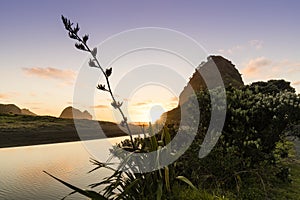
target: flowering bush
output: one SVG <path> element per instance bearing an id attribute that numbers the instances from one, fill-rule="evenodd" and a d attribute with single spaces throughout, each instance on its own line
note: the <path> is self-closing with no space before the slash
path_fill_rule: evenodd
<path id="1" fill-rule="evenodd" d="M 188 151 L 177 161 L 177 165 L 186 177 L 205 188 L 218 188 L 236 190 L 237 194 L 242 195 L 243 188 L 247 188 L 247 193 L 249 196 L 249 187 L 254 186 L 263 196 L 270 185 L 273 178 L 280 177 L 281 180 L 288 180 L 288 169 L 283 166 L 282 159 L 287 158 L 289 148 L 278 148 L 279 144 L 287 147 L 286 135 L 296 135 L 297 132 L 293 132 L 291 128 L 300 121 L 300 96 L 291 91 L 281 90 L 268 91 L 263 94 L 258 86 L 252 87 L 247 87 L 241 89 L 237 89 L 230 87 L 226 89 L 227 99 L 227 108 L 226 119 L 222 134 L 217 144 L 207 157 L 200 159 L 198 157 L 199 148 L 203 142 L 203 138 L 206 133 L 210 118 L 210 103 L 208 91 L 202 91 L 197 95 L 201 113 L 201 121 L 199 127 L 199 133 Z M 244 199 L 258 198 L 255 196 L 241 197 Z M 260 195 L 257 190 L 254 195 Z"/>

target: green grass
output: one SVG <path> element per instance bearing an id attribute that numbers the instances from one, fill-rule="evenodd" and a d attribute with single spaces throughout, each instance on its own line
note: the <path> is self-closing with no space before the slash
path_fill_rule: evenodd
<path id="1" fill-rule="evenodd" d="M 175 185 L 173 189 L 174 191 L 174 193 L 171 199 L 178 200 L 228 200 L 230 199 L 224 196 L 225 195 L 220 195 L 212 194 L 204 190 L 198 189 L 200 190 L 196 190 L 190 187 L 182 185 Z"/>
<path id="2" fill-rule="evenodd" d="M 285 183 L 277 184 L 272 190 L 273 196 L 272 194 L 272 199 L 281 200 L 300 200 L 300 156 L 298 151 L 298 155 L 296 155 L 295 149 L 292 149 L 289 153 L 291 158 L 286 162 L 286 167 L 287 165 L 290 169 L 290 175 L 291 183 Z"/>
<path id="3" fill-rule="evenodd" d="M 33 130 L 41 128 L 50 127 L 55 127 L 62 128 L 73 124 L 73 120 L 69 119 L 64 119 L 47 116 L 35 116 L 21 115 L 17 115 L 1 114 L 0 117 L 0 130 L 20 130 L 24 129 L 29 130 Z"/>
<path id="4" fill-rule="evenodd" d="M 297 160 L 292 163 L 289 164 L 289 166 L 291 170 L 291 178 L 292 182 L 290 183 L 280 185 L 274 189 L 275 197 L 274 199 L 283 200 L 285 199 L 290 200 L 300 200 L 300 160 Z"/>
<path id="5" fill-rule="evenodd" d="M 0 114 L 0 131 L 10 131 L 8 132 L 14 131 L 18 132 L 19 131 L 31 131 L 45 129 L 49 128 L 57 130 L 63 130 L 66 128 L 70 128 L 74 127 L 74 119 L 68 119 L 60 118 L 49 116 L 33 116 L 27 115 L 5 114 Z M 102 121 L 90 120 L 80 119 L 75 121 L 77 126 L 84 128 L 91 128 L 96 123 L 100 123 L 101 127 L 105 129 L 105 130 L 109 130 L 113 133 L 117 131 L 119 132 L 119 128 L 116 123 L 107 121 Z M 133 134 L 136 134 L 140 132 L 141 128 L 140 126 L 130 124 L 131 129 Z"/>
<path id="6" fill-rule="evenodd" d="M 259 200 L 263 199 L 274 200 L 300 200 L 300 155 L 296 156 L 296 153 L 294 148 L 291 148 L 289 152 L 289 158 L 284 162 L 284 166 L 289 167 L 290 171 L 290 178 L 291 182 L 274 181 L 271 186 L 267 189 L 266 197 L 259 185 L 255 185 L 251 188 L 244 188 L 243 195 L 239 198 L 235 195 L 229 191 L 222 191 L 227 194 L 225 196 L 221 195 L 215 195 L 221 193 L 213 190 L 208 192 L 200 190 L 196 191 L 190 188 L 186 187 L 179 187 L 176 191 L 177 191 L 176 196 L 180 199 L 190 199 L 188 200 L 197 199 L 201 199 L 205 200 L 214 199 L 228 199 L 232 200 L 247 199 Z M 289 142 L 289 146 L 293 147 L 293 143 Z"/>

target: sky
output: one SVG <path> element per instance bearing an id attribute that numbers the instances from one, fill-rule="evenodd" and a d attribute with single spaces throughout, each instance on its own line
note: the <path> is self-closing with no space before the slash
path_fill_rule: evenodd
<path id="1" fill-rule="evenodd" d="M 281 79 L 289 80 L 298 93 L 300 92 L 300 37 L 300 2 L 296 0 L 277 1 L 263 1 L 259 0 L 245 1 L 232 0 L 222 1 L 181 1 L 177 0 L 155 1 L 136 0 L 126 1 L 117 0 L 105 1 L 60 1 L 56 0 L 48 1 L 18 1 L 14 0 L 6 1 L 2 0 L 0 4 L 0 95 L 0 102 L 5 104 L 12 103 L 22 108 L 27 108 L 40 115 L 47 115 L 58 116 L 65 107 L 72 105 L 81 109 L 86 109 L 93 114 L 96 119 L 114 121 L 119 119 L 109 106 L 110 100 L 109 95 L 89 90 L 93 93 L 91 103 L 84 105 L 75 101 L 74 96 L 76 82 L 89 55 L 74 49 L 74 42 L 68 38 L 60 19 L 62 14 L 81 25 L 80 34 L 89 33 L 89 46 L 96 46 L 125 31 L 145 27 L 158 27 L 168 30 L 174 30 L 187 36 L 201 45 L 207 54 L 221 55 L 232 61 L 241 73 L 245 84 L 260 80 Z M 118 95 L 119 99 L 129 105 L 128 112 L 131 117 L 132 121 L 148 121 L 159 113 L 174 108 L 177 104 L 180 91 L 184 85 L 178 85 L 177 90 L 157 84 L 146 84 L 137 86 L 126 96 Z M 119 66 L 127 62 L 120 71 L 124 73 L 129 73 L 129 63 L 139 61 L 139 65 L 144 62 L 149 66 L 149 58 L 156 58 L 151 52 L 146 53 L 137 58 L 138 53 L 122 57 Z M 100 53 L 100 59 L 107 60 L 106 51 L 116 54 L 118 48 L 106 47 L 105 52 Z M 112 86 L 115 91 L 121 78 L 113 71 L 112 78 Z M 187 80 L 192 74 L 194 70 L 189 69 L 180 74 Z M 101 74 L 91 69 L 87 69 L 94 75 L 101 81 Z M 204 60 L 203 52 L 199 52 L 199 63 Z M 179 73 L 182 67 L 171 69 Z M 129 40 L 126 44 L 133 45 L 134 41 Z M 169 56 L 161 53 L 160 56 Z M 192 53 L 197 56 L 197 51 Z"/>

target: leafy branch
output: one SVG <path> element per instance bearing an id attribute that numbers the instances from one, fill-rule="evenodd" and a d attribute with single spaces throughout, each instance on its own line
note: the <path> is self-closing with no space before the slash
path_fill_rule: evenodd
<path id="1" fill-rule="evenodd" d="M 112 101 L 111 106 L 112 104 L 113 108 L 119 110 L 120 113 L 123 119 L 121 122 L 122 126 L 126 127 L 129 134 L 132 145 L 134 150 L 136 150 L 136 148 L 132 137 L 132 133 L 129 126 L 127 119 L 127 118 L 124 114 L 121 108 L 123 102 L 116 101 L 116 100 L 112 92 L 110 84 L 109 79 L 112 73 L 112 68 L 105 69 L 101 66 L 99 61 L 97 58 L 97 49 L 96 47 L 92 49 L 88 46 L 87 42 L 89 38 L 87 34 L 82 37 L 81 38 L 78 34 L 80 28 L 77 22 L 76 26 L 68 19 L 62 15 L 61 17 L 66 30 L 68 31 L 68 34 L 70 38 L 76 40 L 75 47 L 81 51 L 85 51 L 91 54 L 92 58 L 90 58 L 89 63 L 89 67 L 99 68 L 103 74 L 106 80 L 107 87 L 107 89 L 105 84 L 98 84 L 96 88 L 102 91 L 110 93 L 111 99 L 112 97 Z"/>

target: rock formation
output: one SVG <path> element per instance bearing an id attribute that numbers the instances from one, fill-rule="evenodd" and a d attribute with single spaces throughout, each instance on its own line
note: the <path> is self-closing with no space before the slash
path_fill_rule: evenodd
<path id="1" fill-rule="evenodd" d="M 190 84 L 195 92 L 206 89 L 207 87 L 202 75 L 205 75 L 206 79 L 209 79 L 212 87 L 216 87 L 220 86 L 219 82 L 215 80 L 215 68 L 216 66 L 222 78 L 225 88 L 229 86 L 230 85 L 237 88 L 244 86 L 243 79 L 242 81 L 241 75 L 239 72 L 232 63 L 232 62 L 226 59 L 221 56 L 210 56 L 207 58 L 207 62 L 203 62 L 199 65 L 190 79 L 188 85 Z M 179 101 L 180 103 L 184 103 L 189 97 L 191 95 L 189 90 L 188 90 L 186 86 L 183 91 L 181 93 L 179 97 Z"/>
<path id="2" fill-rule="evenodd" d="M 82 112 L 78 109 L 74 108 L 70 106 L 66 108 L 65 108 L 62 112 L 60 116 L 60 118 L 77 119 L 85 119 L 92 120 L 92 115 L 87 111 L 86 110 Z"/>
<path id="3" fill-rule="evenodd" d="M 172 110 L 167 112 L 162 115 L 161 120 L 164 121 L 164 120 L 171 121 L 176 121 L 180 120 L 180 113 L 181 113 L 179 105 L 183 105 L 189 98 L 193 93 L 187 86 L 190 85 L 193 89 L 195 93 L 196 93 L 207 88 L 207 86 L 201 74 L 205 74 L 206 79 L 209 79 L 212 87 L 216 87 L 220 86 L 218 81 L 214 81 L 215 79 L 215 74 L 214 70 L 215 66 L 216 66 L 222 78 L 225 88 L 229 86 L 239 88 L 244 86 L 244 84 L 241 75 L 232 63 L 232 62 L 226 59 L 221 56 L 210 56 L 207 58 L 207 62 L 203 62 L 199 65 L 190 79 L 187 85 L 180 94 L 179 99 L 179 103 L 177 107 Z"/>
<path id="4" fill-rule="evenodd" d="M 36 114 L 32 112 L 28 109 L 21 109 L 17 106 L 13 104 L 0 104 L 0 114 L 10 114 L 25 115 L 29 115 L 36 116 Z"/>
<path id="5" fill-rule="evenodd" d="M 21 109 L 17 106 L 13 104 L 0 104 L 0 114 L 21 114 Z"/>

